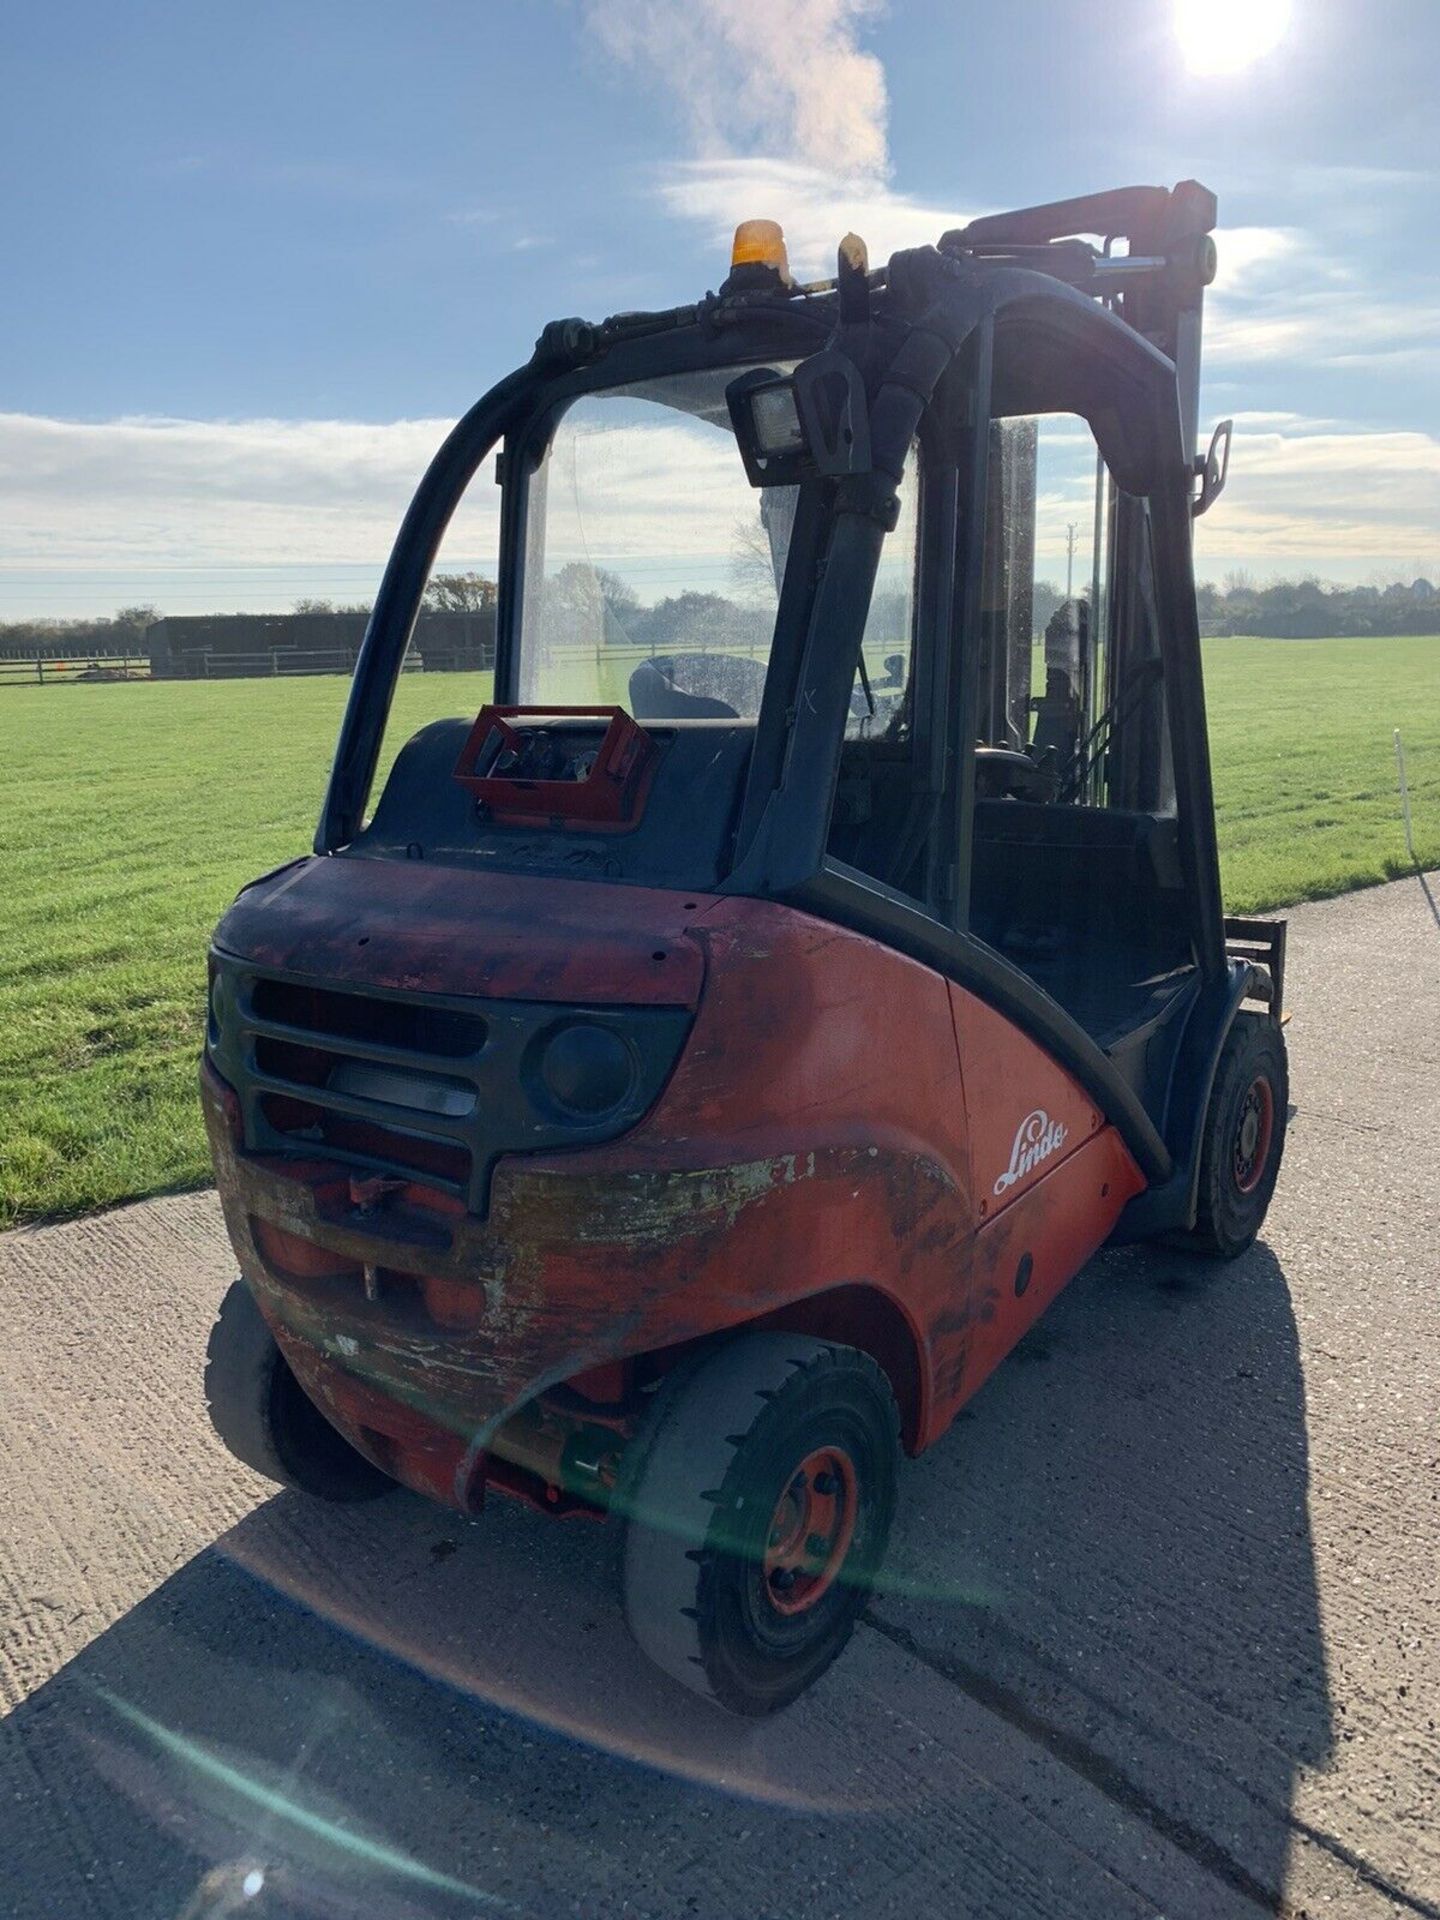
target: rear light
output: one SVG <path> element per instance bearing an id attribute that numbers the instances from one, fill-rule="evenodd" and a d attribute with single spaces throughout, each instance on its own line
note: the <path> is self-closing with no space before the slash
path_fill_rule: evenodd
<path id="1" fill-rule="evenodd" d="M 630 1048 L 616 1029 L 585 1020 L 565 1024 L 542 1040 L 538 1063 L 538 1076 L 546 1103 L 563 1116 L 575 1115 L 588 1123 L 618 1107 L 630 1092 L 635 1079 L 636 1063 Z"/>

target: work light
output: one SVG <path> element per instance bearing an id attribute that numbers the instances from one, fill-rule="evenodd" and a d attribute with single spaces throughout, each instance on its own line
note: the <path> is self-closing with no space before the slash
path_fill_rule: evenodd
<path id="1" fill-rule="evenodd" d="M 749 400 L 754 441 L 757 451 L 766 458 L 803 451 L 805 440 L 793 387 L 788 380 L 772 385 L 758 386 L 751 390 Z"/>
<path id="2" fill-rule="evenodd" d="M 759 487 L 796 484 L 809 466 L 807 438 L 792 375 L 766 367 L 750 369 L 730 383 L 725 392 L 737 443 L 750 485 Z"/>
<path id="3" fill-rule="evenodd" d="M 828 347 L 807 357 L 787 374 L 770 367 L 753 368 L 738 376 L 726 389 L 727 404 L 747 477 L 756 488 L 795 485 L 808 475 L 835 477 L 868 470 L 871 461 L 868 411 L 864 380 L 858 367 L 842 352 Z"/>

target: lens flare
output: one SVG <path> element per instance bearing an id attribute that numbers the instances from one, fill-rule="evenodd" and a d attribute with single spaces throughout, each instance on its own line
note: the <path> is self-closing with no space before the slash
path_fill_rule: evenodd
<path id="1" fill-rule="evenodd" d="M 1291 0 L 1176 0 L 1175 22 L 1177 36 L 1188 69 L 1199 76 L 1240 72 L 1275 49 L 1285 34 L 1291 16 Z"/>
<path id="2" fill-rule="evenodd" d="M 198 1741 L 168 1727 L 104 1687 L 96 1687 L 97 1696 L 120 1718 L 171 1760 L 226 1792 L 240 1805 L 267 1818 L 281 1829 L 288 1827 L 326 1845 L 351 1862 L 414 1882 L 431 1890 L 460 1897 L 477 1908 L 514 1912 L 511 1903 L 447 1874 L 435 1870 L 378 1837 L 370 1837 L 302 1802 Z M 243 1896 L 252 1899 L 264 1889 L 265 1872 L 251 1869 L 240 1883 Z"/>

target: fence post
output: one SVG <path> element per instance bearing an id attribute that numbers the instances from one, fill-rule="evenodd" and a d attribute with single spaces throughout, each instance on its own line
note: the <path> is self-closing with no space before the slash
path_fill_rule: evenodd
<path id="1" fill-rule="evenodd" d="M 1419 863 L 1415 854 L 1405 760 L 1401 732 L 1398 728 L 1394 730 L 1394 745 L 1397 762 L 1399 787 L 1402 806 L 1405 842 L 1411 862 L 1418 867 Z"/>

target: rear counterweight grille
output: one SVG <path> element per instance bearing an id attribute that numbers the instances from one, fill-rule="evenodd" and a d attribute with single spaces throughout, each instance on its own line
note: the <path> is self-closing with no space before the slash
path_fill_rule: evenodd
<path id="1" fill-rule="evenodd" d="M 349 992 L 257 970 L 216 951 L 213 955 L 209 1050 L 217 1071 L 240 1097 L 247 1150 L 333 1160 L 375 1174 L 423 1182 L 459 1196 L 473 1214 L 486 1212 L 490 1168 L 503 1153 L 587 1145 L 625 1132 L 653 1104 L 681 1048 L 691 1015 L 677 1009 L 584 1007 L 507 1000 L 457 1000 L 389 991 Z M 591 1117 L 558 1115 L 536 1103 L 534 1063 L 555 1031 L 576 1021 L 617 1031 L 637 1063 L 630 1090 L 611 1111 Z"/>
<path id="2" fill-rule="evenodd" d="M 484 1015 L 431 1000 L 343 992 L 274 977 L 243 975 L 233 982 L 234 1043 L 243 1065 L 248 1144 L 259 1150 L 313 1152 L 393 1176 L 419 1178 L 475 1201 L 478 1174 L 474 1137 L 482 1074 L 491 1075 L 491 1027 Z"/>

